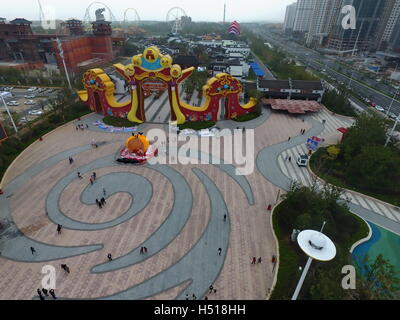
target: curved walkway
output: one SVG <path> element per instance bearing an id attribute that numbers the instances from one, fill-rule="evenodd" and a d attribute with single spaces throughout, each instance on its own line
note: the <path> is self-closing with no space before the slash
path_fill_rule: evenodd
<path id="1" fill-rule="evenodd" d="M 331 115 L 325 108 L 322 113 L 312 117 L 306 117 L 305 120 L 309 121 L 313 127 L 303 135 L 277 145 L 268 147 L 259 152 L 257 159 L 257 167 L 264 177 L 282 189 L 288 191 L 293 181 L 296 181 L 306 186 L 310 186 L 316 183 L 318 188 L 322 188 L 323 182 L 315 179 L 308 169 L 297 165 L 296 162 L 298 154 L 307 154 L 308 152 L 306 145 L 307 138 L 311 136 L 318 136 L 323 137 L 333 133 L 341 126 L 350 126 L 352 121 L 340 119 Z M 397 234 L 400 234 L 400 212 L 396 207 L 364 195 L 346 190 L 342 200 L 347 202 L 351 211 L 365 219 L 383 227 Z M 322 125 L 322 120 L 326 120 L 326 124 Z M 292 161 L 287 161 L 290 156 Z"/>

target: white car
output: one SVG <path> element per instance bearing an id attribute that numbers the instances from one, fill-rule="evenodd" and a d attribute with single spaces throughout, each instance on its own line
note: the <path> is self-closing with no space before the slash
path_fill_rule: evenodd
<path id="1" fill-rule="evenodd" d="M 9 106 L 17 106 L 20 104 L 16 101 L 10 101 L 6 104 Z"/>
<path id="2" fill-rule="evenodd" d="M 32 87 L 28 89 L 27 88 L 27 92 L 33 92 L 37 90 L 37 88 L 36 87 Z"/>
<path id="3" fill-rule="evenodd" d="M 23 117 L 19 120 L 22 124 L 23 123 L 29 122 L 28 121 L 27 117 Z"/>
<path id="4" fill-rule="evenodd" d="M 375 105 L 375 109 L 381 112 L 384 112 L 385 111 L 384 108 L 380 107 L 382 106 L 377 105 L 376 107 Z"/>
<path id="5" fill-rule="evenodd" d="M 388 117 L 394 120 L 398 117 L 392 112 L 389 112 L 388 116 L 390 116 Z"/>
<path id="6" fill-rule="evenodd" d="M 25 95 L 24 98 L 27 99 L 31 99 L 35 98 L 35 95 Z"/>
<path id="7" fill-rule="evenodd" d="M 43 114 L 43 111 L 39 110 L 32 110 L 28 112 L 28 114 L 33 115 L 39 115 Z"/>
<path id="8" fill-rule="evenodd" d="M 36 104 L 36 102 L 32 100 L 27 100 L 25 103 L 25 105 L 32 105 Z"/>

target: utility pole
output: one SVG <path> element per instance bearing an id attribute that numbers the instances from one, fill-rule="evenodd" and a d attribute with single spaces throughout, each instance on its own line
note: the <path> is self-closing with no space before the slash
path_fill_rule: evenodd
<path id="1" fill-rule="evenodd" d="M 16 133 L 18 134 L 18 130 L 13 118 L 10 112 L 6 102 L 5 103 L 4 96 L 5 96 L 3 92 L 1 94 L 0 92 L 0 96 L 4 105 L 5 108 L 10 118 L 12 124 Z"/>

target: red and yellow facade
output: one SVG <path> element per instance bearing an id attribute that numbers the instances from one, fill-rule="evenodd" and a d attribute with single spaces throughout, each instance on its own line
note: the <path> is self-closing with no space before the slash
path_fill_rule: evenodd
<path id="1" fill-rule="evenodd" d="M 132 63 L 126 66 L 119 64 L 114 65 L 117 71 L 126 81 L 130 86 L 131 97 L 128 102 L 121 103 L 117 102 L 114 95 L 115 91 L 115 85 L 104 71 L 100 69 L 91 69 L 84 74 L 83 83 L 85 90 L 77 92 L 82 101 L 86 102 L 92 111 L 106 115 L 112 115 L 118 117 L 125 117 L 132 122 L 141 123 L 146 121 L 144 105 L 147 90 L 168 90 L 171 113 L 171 120 L 181 124 L 187 121 L 217 121 L 218 112 L 220 107 L 220 100 L 225 97 L 225 119 L 231 119 L 253 111 L 257 103 L 256 99 L 252 99 L 245 105 L 239 104 L 239 97 L 243 87 L 238 80 L 230 75 L 225 73 L 220 74 L 213 78 L 209 79 L 203 88 L 204 104 L 199 107 L 189 105 L 180 100 L 179 85 L 193 73 L 193 67 L 184 70 L 178 65 L 172 63 L 172 58 L 168 55 L 162 55 L 157 47 L 151 47 L 144 50 L 143 54 L 137 55 L 132 58 Z"/>

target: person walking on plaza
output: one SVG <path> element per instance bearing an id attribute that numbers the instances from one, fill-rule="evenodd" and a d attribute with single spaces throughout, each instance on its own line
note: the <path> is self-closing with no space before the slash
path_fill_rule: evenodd
<path id="1" fill-rule="evenodd" d="M 58 224 L 57 229 L 57 233 L 60 234 L 61 234 L 62 225 Z"/>
<path id="2" fill-rule="evenodd" d="M 48 294 L 48 290 L 44 288 L 42 288 L 43 295 L 44 294 L 47 298 Z"/>
<path id="3" fill-rule="evenodd" d="M 40 300 L 45 300 L 45 299 L 42 295 L 42 293 L 40 289 L 37 289 L 37 292 L 39 296 Z"/>
<path id="4" fill-rule="evenodd" d="M 106 201 L 104 197 L 102 197 L 100 201 L 101 204 L 104 205 L 106 204 Z"/>
<path id="5" fill-rule="evenodd" d="M 70 273 L 70 271 L 69 267 L 65 264 L 61 264 L 61 268 L 67 272 L 68 273 Z"/>
<path id="6" fill-rule="evenodd" d="M 291 137 L 289 137 L 288 140 L 289 142 L 291 139 Z"/>
<path id="7" fill-rule="evenodd" d="M 147 247 L 143 247 L 144 252 L 146 255 L 148 250 Z"/>
<path id="8" fill-rule="evenodd" d="M 106 190 L 103 186 L 103 195 L 106 196 Z"/>
<path id="9" fill-rule="evenodd" d="M 209 290 L 209 294 L 211 294 L 214 288 L 212 285 L 210 285 Z"/>
<path id="10" fill-rule="evenodd" d="M 90 177 L 90 182 L 92 186 L 94 182 L 92 177 Z"/>
<path id="11" fill-rule="evenodd" d="M 94 181 L 96 181 L 96 176 L 97 178 L 96 172 L 93 172 L 92 176 Z"/>
<path id="12" fill-rule="evenodd" d="M 50 295 L 54 298 L 52 299 L 57 299 L 55 293 L 54 289 L 52 289 L 49 291 Z"/>
<path id="13" fill-rule="evenodd" d="M 260 256 L 258 259 L 258 263 L 257 261 L 258 264 L 262 263 L 262 258 Z"/>
<path id="14" fill-rule="evenodd" d="M 83 179 L 83 178 L 78 170 L 77 175 L 79 179 Z"/>
<path id="15" fill-rule="evenodd" d="M 291 162 L 291 158 L 292 159 L 290 155 L 288 159 L 289 161 L 290 162 Z"/>
<path id="16" fill-rule="evenodd" d="M 226 213 L 225 215 L 224 213 L 224 223 L 226 221 L 227 217 Z"/>
<path id="17" fill-rule="evenodd" d="M 32 253 L 33 256 L 35 252 L 36 254 L 36 250 L 32 247 L 30 247 L 30 249 Z"/>
<path id="18" fill-rule="evenodd" d="M 256 264 L 256 257 L 253 257 L 252 260 L 251 264 Z"/>
<path id="19" fill-rule="evenodd" d="M 107 256 L 107 257 L 109 260 L 110 263 L 112 260 L 112 256 L 110 252 Z"/>
<path id="20" fill-rule="evenodd" d="M 97 199 L 96 198 L 96 203 L 97 203 L 100 209 L 102 209 L 102 203 Z"/>
<path id="21" fill-rule="evenodd" d="M 223 248 L 218 248 L 218 252 L 220 252 L 217 254 L 221 255 L 222 249 Z"/>

